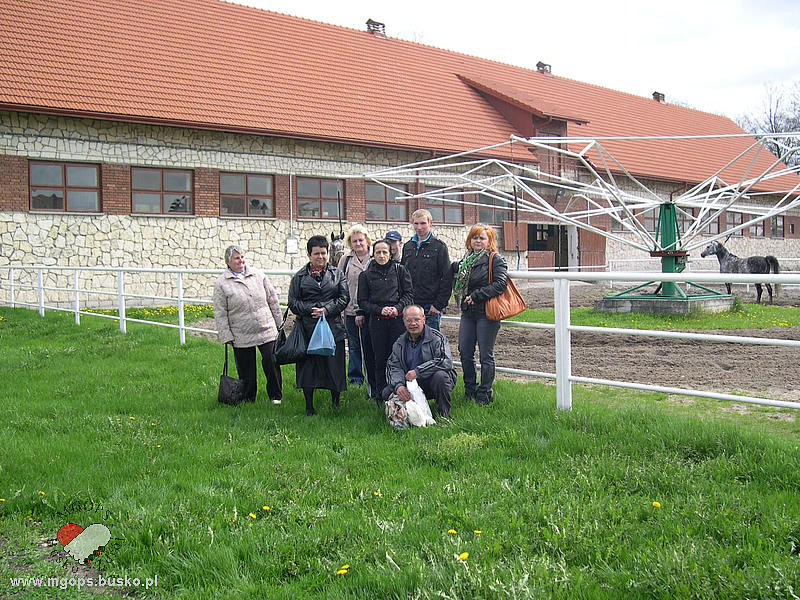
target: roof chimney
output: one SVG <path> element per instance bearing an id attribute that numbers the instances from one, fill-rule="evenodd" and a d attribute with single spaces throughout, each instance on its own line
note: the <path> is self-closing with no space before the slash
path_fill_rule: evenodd
<path id="1" fill-rule="evenodd" d="M 543 73 L 551 73 L 551 65 L 543 62 L 544 61 L 539 61 L 536 65 L 537 71 Z"/>
<path id="2" fill-rule="evenodd" d="M 378 37 L 386 38 L 385 29 L 385 24 L 380 22 L 375 21 L 370 18 L 366 23 L 367 27 L 367 31 Z"/>
<path id="3" fill-rule="evenodd" d="M 658 102 L 660 103 L 664 103 L 665 101 L 665 96 L 663 93 L 656 91 L 655 90 L 652 94 L 653 99 Z"/>

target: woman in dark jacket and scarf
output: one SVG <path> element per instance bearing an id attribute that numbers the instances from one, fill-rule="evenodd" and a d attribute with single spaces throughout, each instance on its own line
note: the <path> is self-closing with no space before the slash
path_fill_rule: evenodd
<path id="1" fill-rule="evenodd" d="M 477 224 L 471 228 L 465 243 L 467 253 L 461 261 L 453 264 L 455 272 L 454 294 L 462 310 L 459 331 L 458 348 L 461 360 L 465 387 L 465 397 L 474 399 L 478 404 L 486 405 L 493 400 L 493 384 L 495 372 L 494 346 L 501 322 L 486 318 L 485 304 L 488 299 L 504 293 L 507 283 L 507 266 L 503 257 L 497 252 L 494 231 L 486 225 Z M 474 357 L 476 341 L 479 348 L 481 371 L 481 380 L 478 386 Z M 489 260 L 491 260 L 492 280 L 489 282 Z"/>
<path id="2" fill-rule="evenodd" d="M 324 316 L 332 331 L 336 345 L 335 356 L 308 355 L 296 365 L 296 386 L 303 389 L 306 402 L 306 416 L 315 414 L 313 403 L 314 390 L 318 388 L 330 390 L 333 406 L 338 408 L 340 393 L 346 389 L 345 344 L 346 333 L 341 314 L 349 302 L 349 293 L 346 279 L 340 270 L 328 263 L 328 241 L 324 236 L 314 235 L 307 241 L 309 263 L 298 271 L 291 280 L 288 297 L 288 307 L 298 318 L 295 326 L 302 326 L 307 340 L 310 340 L 319 317 Z"/>
<path id="3" fill-rule="evenodd" d="M 374 354 L 375 376 L 375 386 L 372 390 L 372 398 L 379 406 L 381 403 L 381 393 L 386 384 L 386 364 L 395 341 L 405 330 L 402 318 L 403 309 L 412 303 L 413 297 L 411 277 L 406 267 L 391 259 L 391 248 L 389 240 L 380 240 L 373 245 L 373 259 L 365 270 L 358 276 L 357 315 L 369 315 L 369 333 Z"/>

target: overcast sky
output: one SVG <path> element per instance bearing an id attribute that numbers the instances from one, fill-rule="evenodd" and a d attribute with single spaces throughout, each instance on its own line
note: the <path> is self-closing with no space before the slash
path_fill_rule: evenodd
<path id="1" fill-rule="evenodd" d="M 554 2 L 497 0 L 473 4 L 481 9 L 466 8 L 470 3 L 435 0 L 406 0 L 402 2 L 295 0 L 234 0 L 239 3 L 361 30 L 368 18 L 385 23 L 387 35 L 533 69 L 539 60 L 551 64 L 553 74 L 648 97 L 655 91 L 663 92 L 669 101 L 682 103 L 697 109 L 737 118 L 746 113 L 758 112 L 766 95 L 765 85 L 800 81 L 800 0 L 672 0 L 663 3 L 644 0 L 565 0 Z"/>

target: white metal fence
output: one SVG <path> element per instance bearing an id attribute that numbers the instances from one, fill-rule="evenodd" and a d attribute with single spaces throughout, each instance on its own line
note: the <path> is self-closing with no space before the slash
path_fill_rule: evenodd
<path id="1" fill-rule="evenodd" d="M 83 314 L 119 320 L 120 331 L 125 333 L 128 321 L 178 329 L 180 344 L 185 343 L 186 330 L 213 334 L 217 331 L 186 326 L 184 309 L 187 304 L 211 304 L 211 295 L 191 297 L 184 294 L 186 280 L 191 277 L 194 290 L 202 283 L 210 295 L 214 280 L 223 270 L 43 266 L 0 266 L 0 273 L 5 272 L 0 290 L 4 290 L 2 302 L 12 307 L 21 306 L 37 309 L 42 317 L 47 309 L 72 312 L 78 325 Z M 501 324 L 506 327 L 554 330 L 556 373 L 535 371 L 497 366 L 497 372 L 554 379 L 556 383 L 557 407 L 564 410 L 572 409 L 572 383 L 595 384 L 796 409 L 800 409 L 800 403 L 698 390 L 577 376 L 571 370 L 571 332 L 613 334 L 748 344 L 800 347 L 800 341 L 768 338 L 666 331 L 578 326 L 570 324 L 570 281 L 636 282 L 663 281 L 721 284 L 727 282 L 739 284 L 755 283 L 800 284 L 800 274 L 762 275 L 737 275 L 695 271 L 690 273 L 670 274 L 647 272 L 527 272 L 510 271 L 512 278 L 553 282 L 555 315 L 554 324 L 505 321 Z M 147 276 L 166 275 L 172 282 L 174 295 L 151 295 L 126 292 L 126 279 L 135 276 L 140 279 Z M 178 325 L 127 317 L 125 312 L 132 302 L 147 306 L 177 305 Z M 100 300 L 108 306 L 108 297 L 113 297 L 117 315 L 109 315 L 86 311 L 88 306 L 98 306 Z M 269 270 L 265 273 L 281 282 L 275 287 L 284 287 L 294 271 L 289 270 Z M 46 273 L 60 273 L 61 285 L 45 285 Z M 87 287 L 87 279 L 94 282 L 96 273 L 104 275 L 102 287 Z M 459 321 L 454 317 L 443 317 L 449 321 Z M 162 276 L 159 286 L 166 286 Z"/>

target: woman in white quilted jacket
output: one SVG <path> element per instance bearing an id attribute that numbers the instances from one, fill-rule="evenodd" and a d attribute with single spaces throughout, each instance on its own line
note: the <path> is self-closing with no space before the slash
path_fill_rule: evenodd
<path id="1" fill-rule="evenodd" d="M 232 344 L 239 379 L 245 381 L 244 400 L 254 402 L 257 392 L 256 347 L 260 351 L 262 367 L 266 376 L 267 393 L 273 404 L 280 404 L 282 396 L 282 381 L 280 367 L 273 362 L 273 346 L 278 334 L 277 324 L 281 318 L 279 303 L 274 288 L 263 273 L 246 265 L 244 249 L 237 245 L 230 245 L 225 251 L 226 271 L 214 282 L 213 307 L 219 341 L 224 344 Z"/>

